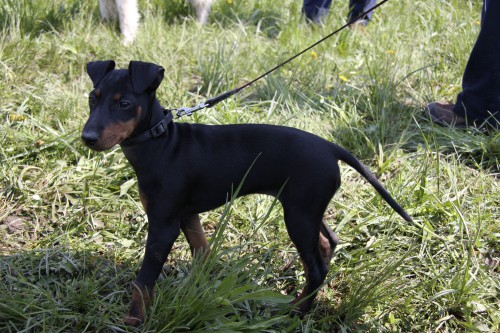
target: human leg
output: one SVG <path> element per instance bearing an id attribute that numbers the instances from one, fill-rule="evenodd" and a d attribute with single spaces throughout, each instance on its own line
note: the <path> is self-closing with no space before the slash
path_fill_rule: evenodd
<path id="1" fill-rule="evenodd" d="M 321 24 L 325 23 L 329 13 L 329 9 L 333 0 L 304 0 L 303 5 L 302 11 L 305 15 L 307 19 L 315 23 L 319 23 Z"/>
<path id="2" fill-rule="evenodd" d="M 498 127 L 500 123 L 500 61 L 500 44 L 497 40 L 500 29 L 500 1 L 485 0 L 483 4 L 482 23 L 481 29 L 466 66 L 462 82 L 463 91 L 459 93 L 455 104 L 434 102 L 427 106 L 429 119 L 441 125 L 450 125 L 458 127 L 464 127 L 468 125 L 480 125 L 486 121 L 492 125 Z"/>
<path id="3" fill-rule="evenodd" d="M 500 1 L 485 0 L 483 7 L 482 25 L 479 35 L 472 51 L 465 70 L 462 83 L 463 90 L 458 94 L 456 103 L 452 111 L 459 116 L 467 118 L 470 121 L 483 122 L 489 119 L 500 123 L 500 44 L 498 41 L 498 34 L 500 30 Z"/>
<path id="4" fill-rule="evenodd" d="M 370 12 L 362 17 L 357 18 L 366 11 L 375 6 L 378 0 L 349 0 L 349 11 L 348 18 L 349 22 L 355 20 L 361 24 L 366 25 L 371 20 L 373 15 L 373 11 Z"/>

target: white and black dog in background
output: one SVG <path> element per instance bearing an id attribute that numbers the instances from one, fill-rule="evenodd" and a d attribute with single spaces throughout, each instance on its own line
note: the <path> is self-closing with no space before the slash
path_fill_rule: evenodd
<path id="1" fill-rule="evenodd" d="M 107 20 L 119 20 L 120 30 L 124 37 L 124 43 L 127 44 L 131 43 L 136 37 L 139 26 L 139 21 L 140 17 L 138 7 L 138 0 L 100 0 L 100 11 L 102 19 Z M 207 23 L 212 4 L 214 0 L 188 0 L 195 8 L 198 22 L 202 24 Z"/>

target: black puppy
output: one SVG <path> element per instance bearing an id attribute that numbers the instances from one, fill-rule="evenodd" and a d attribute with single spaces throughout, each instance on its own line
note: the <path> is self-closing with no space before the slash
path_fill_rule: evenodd
<path id="1" fill-rule="evenodd" d="M 144 260 L 134 286 L 131 308 L 126 323 L 132 325 L 139 325 L 144 320 L 144 309 L 150 304 L 154 286 L 174 242 L 182 230 L 186 237 L 193 253 L 207 253 L 209 246 L 201 226 L 198 214 L 223 205 L 234 187 L 240 184 L 248 170 L 249 172 L 239 192 L 239 196 L 255 193 L 277 196 L 280 189 L 284 187 L 278 198 L 282 205 L 287 230 L 300 255 L 305 269 L 306 283 L 303 291 L 295 301 L 300 311 L 305 312 L 309 310 L 318 289 L 325 279 L 334 250 L 340 239 L 322 220 L 326 208 L 341 183 L 338 160 L 342 160 L 358 171 L 405 220 L 411 221 L 411 217 L 404 211 L 369 170 L 345 149 L 310 133 L 287 127 L 254 124 L 213 126 L 172 122 L 172 115 L 160 106 L 155 93 L 164 76 L 164 69 L 156 64 L 131 61 L 128 69 L 115 70 L 115 61 L 98 61 L 89 63 L 87 69 L 95 89 L 89 94 L 90 116 L 83 130 L 82 138 L 86 145 L 95 150 L 102 151 L 119 144 L 137 174 L 141 201 L 148 216 L 149 230 Z"/>

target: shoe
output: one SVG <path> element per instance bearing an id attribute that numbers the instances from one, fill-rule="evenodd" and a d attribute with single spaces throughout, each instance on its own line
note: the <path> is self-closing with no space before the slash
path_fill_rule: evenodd
<path id="1" fill-rule="evenodd" d="M 443 126 L 447 126 L 459 128 L 467 128 L 467 119 L 454 113 L 453 110 L 454 104 L 448 103 L 433 102 L 427 105 L 425 112 L 428 119 L 437 124 Z"/>

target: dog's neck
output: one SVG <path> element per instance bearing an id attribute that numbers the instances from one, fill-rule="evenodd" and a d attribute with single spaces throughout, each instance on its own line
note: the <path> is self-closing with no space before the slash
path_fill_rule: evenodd
<path id="1" fill-rule="evenodd" d="M 129 143 L 121 145 L 122 150 L 134 169 L 140 168 L 143 163 L 141 156 L 149 150 L 158 150 L 158 143 L 165 143 L 167 140 L 157 140 L 168 136 L 168 129 L 164 120 L 165 127 L 163 133 L 158 137 L 150 137 L 145 140 L 140 140 L 140 142 L 131 144 Z M 136 129 L 131 137 L 133 139 L 138 136 L 147 132 L 160 123 L 166 116 L 163 109 L 158 100 L 155 97 L 151 102 L 147 110 L 142 111 L 147 113 L 141 123 Z M 154 153 L 149 154 L 154 156 Z"/>

